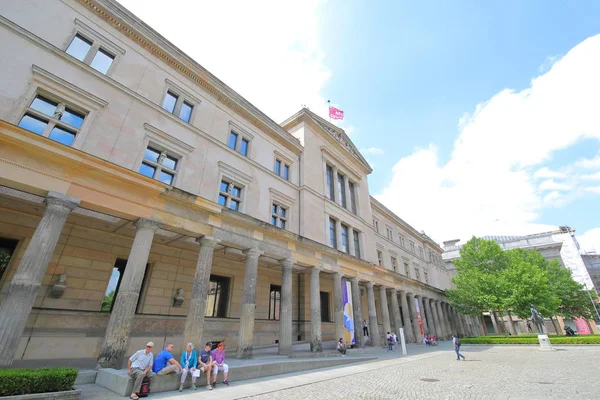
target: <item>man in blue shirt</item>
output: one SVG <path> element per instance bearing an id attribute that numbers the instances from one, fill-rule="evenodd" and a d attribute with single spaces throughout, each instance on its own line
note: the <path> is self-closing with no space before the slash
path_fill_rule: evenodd
<path id="1" fill-rule="evenodd" d="M 174 345 L 170 343 L 159 353 L 154 361 L 153 367 L 153 371 L 158 375 L 165 375 L 170 373 L 174 373 L 179 374 L 182 370 L 180 363 L 172 357 L 172 353 Z"/>

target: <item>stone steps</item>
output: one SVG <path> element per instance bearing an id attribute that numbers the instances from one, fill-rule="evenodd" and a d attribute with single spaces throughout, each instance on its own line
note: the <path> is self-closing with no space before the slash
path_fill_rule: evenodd
<path id="1" fill-rule="evenodd" d="M 90 384 L 95 383 L 97 375 L 97 371 L 95 370 L 79 370 L 75 383 L 75 385 Z"/>

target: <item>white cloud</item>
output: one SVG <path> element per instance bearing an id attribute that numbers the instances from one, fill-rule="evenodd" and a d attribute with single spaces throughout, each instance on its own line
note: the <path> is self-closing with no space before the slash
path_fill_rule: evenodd
<path id="1" fill-rule="evenodd" d="M 571 186 L 570 186 L 566 184 L 555 182 L 555 181 L 551 179 L 543 181 L 539 186 L 539 190 L 549 190 L 566 191 L 571 189 Z"/>
<path id="2" fill-rule="evenodd" d="M 324 63 L 324 55 L 320 46 L 318 18 L 320 4 L 318 0 L 283 0 L 237 1 L 233 0 L 207 1 L 170 0 L 168 4 L 143 0 L 118 0 L 127 8 L 274 120 L 279 123 L 299 110 L 303 104 L 326 118 L 327 114 L 327 102 L 319 93 L 331 75 Z"/>
<path id="3" fill-rule="evenodd" d="M 371 148 L 361 149 L 360 148 L 360 152 L 364 154 L 367 154 L 380 155 L 384 154 L 384 150 L 379 148 L 373 147 L 369 147 Z"/>
<path id="4" fill-rule="evenodd" d="M 534 173 L 534 177 L 537 178 L 563 178 L 566 176 L 564 173 L 550 170 L 548 167 L 544 167 L 540 169 L 539 169 Z"/>
<path id="5" fill-rule="evenodd" d="M 585 252 L 594 253 L 592 252 L 600 253 L 600 227 L 589 230 L 585 232 L 581 235 L 577 235 L 577 239 L 580 245 L 580 249 L 582 253 Z"/>
<path id="6" fill-rule="evenodd" d="M 377 198 L 420 230 L 424 229 L 439 242 L 453 238 L 469 239 L 472 235 L 521 235 L 553 230 L 557 226 L 537 224 L 536 219 L 544 208 L 562 206 L 580 195 L 584 187 L 581 181 L 582 168 L 600 168 L 600 155 L 594 160 L 582 160 L 572 165 L 564 165 L 552 170 L 542 165 L 552 159 L 554 151 L 568 148 L 581 139 L 600 139 L 600 73 L 600 35 L 588 39 L 573 48 L 561 60 L 554 60 L 549 71 L 531 81 L 530 87 L 520 92 L 506 88 L 476 107 L 473 113 L 462 116 L 458 122 L 459 134 L 454 144 L 450 160 L 445 164 L 440 164 L 437 149 L 432 145 L 399 160 L 393 170 L 393 177 Z M 565 179 L 566 183 L 558 182 L 554 179 Z M 540 185 L 538 179 L 548 179 Z M 588 188 L 591 194 L 597 188 Z"/>
<path id="7" fill-rule="evenodd" d="M 586 187 L 582 189 L 585 191 L 591 193 L 595 193 L 600 194 L 600 186 L 596 186 L 592 187 Z"/>
<path id="8" fill-rule="evenodd" d="M 600 180 L 600 171 L 593 174 L 583 175 L 581 177 L 582 180 Z"/>

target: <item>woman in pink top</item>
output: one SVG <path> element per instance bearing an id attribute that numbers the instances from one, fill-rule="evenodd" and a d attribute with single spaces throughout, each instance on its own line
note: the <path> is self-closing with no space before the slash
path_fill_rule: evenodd
<path id="1" fill-rule="evenodd" d="M 212 359 L 214 363 L 213 372 L 213 379 L 212 386 L 216 388 L 217 379 L 217 375 L 219 370 L 223 371 L 223 384 L 229 385 L 228 378 L 228 365 L 224 363 L 225 359 L 225 347 L 223 342 L 220 342 L 217 347 L 217 349 L 213 350 L 212 355 Z"/>

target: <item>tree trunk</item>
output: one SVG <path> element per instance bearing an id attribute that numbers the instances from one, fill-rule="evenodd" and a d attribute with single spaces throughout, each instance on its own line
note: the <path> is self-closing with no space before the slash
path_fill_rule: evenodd
<path id="1" fill-rule="evenodd" d="M 555 332 L 557 335 L 561 335 L 561 331 L 559 327 L 558 321 L 556 321 L 554 317 L 551 316 L 550 319 L 552 323 L 555 330 Z"/>

